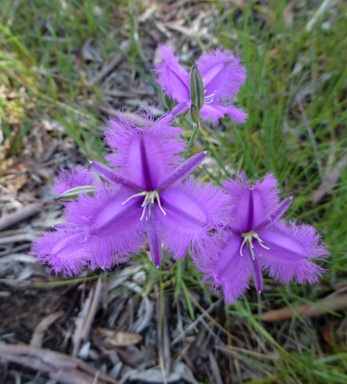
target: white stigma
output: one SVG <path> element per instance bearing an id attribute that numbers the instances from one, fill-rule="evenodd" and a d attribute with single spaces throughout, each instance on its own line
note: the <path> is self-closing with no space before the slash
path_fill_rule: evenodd
<path id="1" fill-rule="evenodd" d="M 157 201 L 159 208 L 165 217 L 166 213 L 165 211 L 162 207 L 159 194 L 157 191 L 152 191 L 150 192 L 145 191 L 138 193 L 131 196 L 125 201 L 122 203 L 123 205 L 130 201 L 132 199 L 136 197 L 142 196 L 146 196 L 141 206 L 143 209 L 142 214 L 140 220 L 143 220 L 148 204 L 150 204 L 154 205 L 154 201 Z"/>
<path id="2" fill-rule="evenodd" d="M 249 231 L 251 232 L 243 233 L 240 235 L 243 237 L 243 241 L 240 248 L 240 255 L 243 256 L 242 250 L 245 244 L 249 245 L 248 246 L 253 260 L 255 259 L 254 247 L 252 242 L 254 238 L 255 239 L 256 239 L 262 248 L 269 250 L 271 248 L 269 248 L 264 245 L 264 241 L 260 238 L 259 237 L 257 233 L 253 231 Z"/>
<path id="3" fill-rule="evenodd" d="M 206 104 L 212 103 L 213 101 L 213 100 L 215 93 L 213 93 L 209 95 L 204 97 L 204 100 Z M 206 93 L 206 90 L 205 91 Z"/>

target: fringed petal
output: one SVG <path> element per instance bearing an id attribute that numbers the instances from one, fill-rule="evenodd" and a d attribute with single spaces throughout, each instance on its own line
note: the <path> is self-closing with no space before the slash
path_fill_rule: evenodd
<path id="1" fill-rule="evenodd" d="M 159 192 L 163 191 L 168 188 L 173 184 L 180 182 L 186 178 L 189 175 L 198 167 L 205 157 L 207 152 L 205 151 L 193 156 L 187 160 L 178 167 L 171 173 L 161 181 L 160 185 L 158 186 L 157 191 Z"/>
<path id="2" fill-rule="evenodd" d="M 284 214 L 289 207 L 292 201 L 292 197 L 290 197 L 285 199 L 280 203 L 275 208 L 266 218 L 259 222 L 253 230 L 254 231 L 256 232 L 269 225 L 269 224 L 277 222 Z"/>
<path id="3" fill-rule="evenodd" d="M 245 122 L 247 118 L 247 114 L 243 110 L 238 108 L 234 106 L 228 106 L 214 102 L 212 103 L 205 103 L 201 109 L 200 114 L 202 119 L 211 119 L 212 123 L 216 124 L 219 119 L 224 117 L 228 114 L 236 123 L 241 123 Z"/>
<path id="4" fill-rule="evenodd" d="M 223 100 L 234 97 L 238 93 L 240 88 L 244 83 L 246 79 L 246 69 L 241 64 L 241 60 L 230 51 L 222 49 L 218 49 L 213 53 L 204 53 L 197 62 L 198 68 L 203 79 L 205 90 L 205 97 L 215 101 Z"/>
<path id="5" fill-rule="evenodd" d="M 263 289 L 263 280 L 261 268 L 257 257 L 252 258 L 251 256 L 252 265 L 253 269 L 253 278 L 256 289 L 258 293 L 261 293 Z"/>
<path id="6" fill-rule="evenodd" d="M 328 252 L 321 243 L 320 236 L 312 226 L 304 225 L 299 226 L 294 223 L 287 224 L 279 222 L 275 225 L 269 226 L 259 231 L 259 236 L 270 250 L 262 248 L 256 243 L 257 251 L 261 256 L 261 262 L 264 268 L 268 270 L 270 276 L 275 278 L 284 283 L 294 280 L 300 283 L 316 283 L 319 277 L 325 270 L 315 263 L 310 259 L 324 259 L 328 254 Z"/>
<path id="7" fill-rule="evenodd" d="M 149 187 L 148 183 L 149 181 L 154 190 L 161 180 L 176 168 L 181 161 L 180 153 L 183 152 L 185 143 L 180 137 L 182 130 L 179 128 L 172 127 L 173 117 L 165 114 L 161 119 L 155 121 L 152 119 L 147 118 L 147 125 L 143 127 L 137 127 L 130 121 L 123 116 L 110 121 L 110 128 L 105 132 L 107 144 L 117 149 L 117 153 L 106 156 L 110 164 L 117 167 L 115 170 L 121 177 L 134 181 L 132 182 L 145 190 Z M 144 171 L 144 156 L 146 156 L 146 165 L 147 175 Z"/>
<path id="8" fill-rule="evenodd" d="M 111 169 L 103 164 L 96 162 L 92 161 L 91 163 L 90 161 L 90 166 L 97 172 L 98 172 L 101 177 L 107 181 L 113 184 L 116 184 L 139 192 L 142 189 L 137 185 L 135 184 L 130 180 L 126 178 L 121 176 L 113 169 Z"/>
<path id="9" fill-rule="evenodd" d="M 166 217 L 158 213 L 158 217 L 163 229 L 163 241 L 167 246 L 174 259 L 184 256 L 187 248 L 191 242 L 199 242 L 212 236 L 212 232 L 222 228 L 225 218 L 229 213 L 227 203 L 228 199 L 221 189 L 201 183 L 197 183 L 194 179 L 190 179 L 182 186 L 172 187 L 161 194 L 162 207 L 166 212 Z"/>
<path id="10" fill-rule="evenodd" d="M 249 288 L 249 278 L 251 277 L 253 269 L 250 256 L 246 250 L 244 256 L 240 256 L 240 249 L 242 241 L 240 237 L 233 234 L 230 234 L 224 243 L 218 247 L 216 252 L 216 242 L 209 240 L 204 242 L 198 251 L 193 253 L 193 259 L 199 270 L 204 273 L 204 281 L 211 282 L 212 286 L 217 290 L 221 289 L 227 305 L 233 303 Z"/>
<path id="11" fill-rule="evenodd" d="M 161 240 L 161 235 L 159 231 L 158 225 L 157 214 L 162 214 L 156 211 L 154 206 L 150 208 L 150 213 L 147 220 L 147 233 L 150 251 L 153 263 L 155 267 L 159 268 L 162 259 Z"/>
<path id="12" fill-rule="evenodd" d="M 173 116 L 177 116 L 188 110 L 190 107 L 191 103 L 190 101 L 186 101 L 179 104 L 172 109 L 171 114 Z"/>
<path id="13" fill-rule="evenodd" d="M 266 175 L 262 182 L 256 182 L 252 187 L 248 181 L 245 173 L 241 173 L 234 179 L 230 179 L 224 182 L 223 185 L 229 193 L 233 206 L 232 215 L 235 219 L 236 227 L 239 231 L 240 234 L 245 233 L 253 229 L 259 223 L 265 219 L 277 205 L 279 200 L 279 191 L 277 188 L 277 181 L 273 174 L 270 173 Z"/>
<path id="14" fill-rule="evenodd" d="M 37 256 L 39 262 L 45 264 L 49 264 L 53 270 L 57 273 L 61 272 L 65 275 L 71 276 L 80 273 L 83 268 L 88 265 L 91 257 L 90 250 L 87 246 L 86 241 L 86 234 L 82 231 L 78 231 L 70 225 L 69 230 L 65 229 L 47 233 L 34 242 L 31 253 Z"/>
<path id="15" fill-rule="evenodd" d="M 158 82 L 166 94 L 170 97 L 178 102 L 184 102 L 190 100 L 189 81 L 189 75 L 187 71 L 179 64 L 178 58 L 174 56 L 172 49 L 167 46 L 161 45 L 160 44 L 159 49 L 163 60 L 161 63 L 157 64 L 154 70 L 159 76 L 158 78 Z"/>
<path id="16" fill-rule="evenodd" d="M 140 219 L 142 212 L 141 204 L 144 198 L 137 197 L 125 203 L 134 192 L 123 187 L 118 190 L 105 187 L 101 189 L 98 189 L 93 197 L 85 195 L 81 196 L 78 201 L 70 203 L 66 211 L 66 217 L 68 222 L 72 223 L 79 228 L 83 228 L 88 237 L 88 242 L 93 245 L 93 253 L 90 261 L 92 268 L 98 267 L 107 268 L 128 259 L 129 254 L 137 251 L 138 247 L 143 243 L 144 239 L 143 224 Z"/>

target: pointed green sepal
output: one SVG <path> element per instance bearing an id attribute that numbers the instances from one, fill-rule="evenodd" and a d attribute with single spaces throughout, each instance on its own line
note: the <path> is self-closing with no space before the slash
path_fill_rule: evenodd
<path id="1" fill-rule="evenodd" d="M 81 186 L 70 189 L 66 191 L 58 197 L 55 199 L 64 202 L 68 202 L 74 200 L 76 200 L 79 196 L 79 195 L 83 193 L 87 193 L 88 195 L 93 196 L 94 195 L 95 187 L 93 186 L 87 185 L 85 186 Z"/>
<path id="2" fill-rule="evenodd" d="M 199 123 L 201 120 L 199 109 L 192 103 L 190 107 L 190 114 L 191 120 L 195 123 Z"/>
<path id="3" fill-rule="evenodd" d="M 191 102 L 200 110 L 204 104 L 205 95 L 204 94 L 204 87 L 202 78 L 197 66 L 193 65 L 190 72 L 190 94 Z"/>
<path id="4" fill-rule="evenodd" d="M 162 102 L 165 108 L 170 111 L 174 108 L 176 104 L 174 100 L 169 97 L 161 90 Z"/>

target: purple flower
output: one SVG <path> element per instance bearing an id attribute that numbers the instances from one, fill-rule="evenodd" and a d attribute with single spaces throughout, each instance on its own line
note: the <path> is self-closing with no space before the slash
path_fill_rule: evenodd
<path id="1" fill-rule="evenodd" d="M 202 118 L 205 119 L 211 118 L 212 122 L 215 124 L 219 118 L 229 115 L 237 122 L 240 123 L 246 121 L 247 115 L 243 110 L 239 109 L 232 105 L 225 105 L 221 102 L 235 97 L 246 78 L 246 70 L 241 64 L 241 60 L 232 54 L 232 52 L 224 49 L 218 49 L 213 53 L 204 53 L 197 62 L 198 69 L 202 77 L 205 91 L 205 102 L 200 112 Z M 163 60 L 155 69 L 159 76 L 158 81 L 166 94 L 179 103 L 171 112 L 173 116 L 180 114 L 190 108 L 191 102 L 189 84 L 189 74 L 179 63 L 172 50 L 166 46 L 159 46 Z"/>
<path id="2" fill-rule="evenodd" d="M 86 266 L 107 268 L 128 258 L 129 254 L 137 251 L 140 246 L 147 237 L 154 264 L 159 267 L 162 257 L 162 243 L 174 258 L 183 257 L 190 243 L 196 244 L 214 234 L 212 230 L 221 226 L 227 195 L 219 189 L 190 179 L 183 183 L 184 179 L 192 173 L 205 157 L 204 151 L 184 161 L 180 154 L 184 148 L 184 142 L 180 137 L 182 130 L 171 126 L 173 117 L 165 116 L 156 121 L 147 117 L 145 126 L 138 127 L 124 117 L 110 121 L 110 126 L 106 133 L 106 142 L 117 151 L 107 156 L 109 164 L 116 168 L 110 168 L 98 162 L 91 162 L 91 166 L 106 182 L 96 184 L 94 195 L 81 194 L 77 200 L 66 204 L 66 224 L 58 228 L 57 232 L 45 235 L 34 244 L 33 253 L 37 254 L 40 261 L 50 263 L 54 270 L 72 274 L 76 273 Z"/>
<path id="3" fill-rule="evenodd" d="M 298 225 L 292 222 L 286 223 L 280 219 L 291 203 L 292 198 L 288 198 L 279 203 L 279 191 L 277 187 L 277 181 L 272 174 L 268 174 L 262 182 L 256 182 L 252 187 L 248 181 L 245 174 L 241 173 L 236 179 L 227 181 L 224 185 L 230 196 L 232 207 L 231 221 L 224 234 L 225 239 L 222 245 L 217 249 L 214 244 L 205 244 L 205 251 L 208 257 L 197 252 L 194 256 L 195 261 L 201 270 L 206 274 L 205 279 L 211 279 L 215 287 L 221 287 L 227 303 L 233 303 L 248 287 L 248 280 L 252 275 L 257 291 L 261 292 L 263 288 L 262 270 L 267 270 L 270 276 L 286 283 L 293 279 L 300 283 L 308 282 L 315 283 L 324 271 L 321 267 L 311 262 L 313 258 L 323 258 L 329 254 L 320 242 L 320 237 L 312 226 L 304 225 Z"/>

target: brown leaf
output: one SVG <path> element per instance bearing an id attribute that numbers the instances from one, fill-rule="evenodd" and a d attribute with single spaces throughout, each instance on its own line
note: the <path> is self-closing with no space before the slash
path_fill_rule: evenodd
<path id="1" fill-rule="evenodd" d="M 321 331 L 321 335 L 324 340 L 325 341 L 330 344 L 332 336 L 332 331 L 337 329 L 341 324 L 343 321 L 343 319 L 336 319 L 334 320 L 329 322 L 325 324 Z"/>
<path id="2" fill-rule="evenodd" d="M 150 346 L 142 349 L 140 349 L 134 346 L 129 346 L 124 349 L 115 347 L 118 356 L 123 363 L 128 366 L 132 368 L 142 369 L 145 367 L 152 366 L 157 364 L 156 351 L 154 346 Z"/>
<path id="3" fill-rule="evenodd" d="M 107 342 L 112 345 L 117 347 L 121 347 L 138 344 L 138 343 L 142 341 L 142 336 L 138 334 L 129 332 L 119 331 L 99 327 L 98 329 L 100 333 L 104 336 L 105 336 Z"/>

